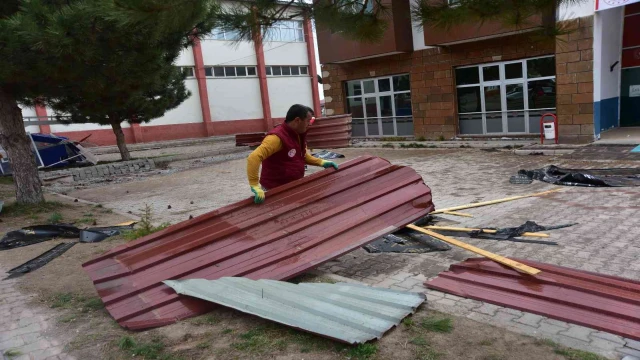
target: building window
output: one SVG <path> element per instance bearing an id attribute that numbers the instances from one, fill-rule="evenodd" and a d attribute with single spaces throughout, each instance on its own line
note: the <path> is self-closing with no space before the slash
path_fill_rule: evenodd
<path id="1" fill-rule="evenodd" d="M 279 21 L 275 23 L 265 31 L 263 33 L 264 38 L 266 41 L 287 42 L 303 42 L 304 40 L 303 21 L 289 20 L 291 21 Z"/>
<path id="2" fill-rule="evenodd" d="M 556 101 L 555 56 L 549 56 L 541 57 L 507 62 L 491 63 L 474 66 L 455 68 L 455 74 L 460 134 L 465 135 L 502 134 L 517 134 L 540 133 L 539 120 L 544 113 L 555 113 Z"/>
<path id="3" fill-rule="evenodd" d="M 194 73 L 194 68 L 192 67 L 181 67 L 181 70 L 183 74 L 184 74 L 186 78 L 192 78 L 195 76 Z"/>
<path id="4" fill-rule="evenodd" d="M 352 133 L 354 137 L 410 136 L 414 135 L 412 112 L 409 74 L 352 81 L 345 82 L 345 90 L 347 97 L 347 112 L 352 114 Z"/>
<path id="5" fill-rule="evenodd" d="M 266 66 L 266 75 L 269 76 L 308 76 L 308 66 Z"/>
<path id="6" fill-rule="evenodd" d="M 212 34 L 211 38 L 214 40 L 219 40 L 236 41 L 240 39 L 239 33 L 237 31 L 229 30 L 217 29 L 212 30 Z"/>
<path id="7" fill-rule="evenodd" d="M 252 76 L 256 76 L 256 66 L 214 66 L 212 67 L 205 67 L 205 75 L 208 77 L 231 77 L 238 78 Z"/>

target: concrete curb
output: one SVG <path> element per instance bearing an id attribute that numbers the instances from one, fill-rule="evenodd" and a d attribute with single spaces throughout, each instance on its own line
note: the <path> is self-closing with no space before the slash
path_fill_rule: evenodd
<path id="1" fill-rule="evenodd" d="M 550 156 L 570 154 L 576 150 L 568 149 L 559 149 L 555 150 L 551 149 L 517 149 L 513 152 L 517 155 L 537 155 L 542 154 L 540 155 Z"/>
<path id="2" fill-rule="evenodd" d="M 515 148 L 521 148 L 532 144 L 532 141 L 446 141 L 404 141 L 400 142 L 384 141 L 364 141 L 351 144 L 353 148 L 382 148 L 389 147 L 390 145 L 397 149 L 407 150 L 412 149 L 429 149 L 446 148 L 450 149 L 455 148 L 476 148 L 485 149 L 490 148 L 512 150 Z M 413 144 L 417 144 L 418 147 L 409 147 Z"/>
<path id="3" fill-rule="evenodd" d="M 160 149 L 171 147 L 182 147 L 213 142 L 235 142 L 235 136 L 219 136 L 215 137 L 201 138 L 167 141 L 137 144 L 128 144 L 127 146 L 130 152 L 147 150 Z M 119 150 L 117 146 L 102 146 L 100 147 L 94 147 L 88 148 L 94 155 L 101 155 L 115 153 L 119 153 Z"/>

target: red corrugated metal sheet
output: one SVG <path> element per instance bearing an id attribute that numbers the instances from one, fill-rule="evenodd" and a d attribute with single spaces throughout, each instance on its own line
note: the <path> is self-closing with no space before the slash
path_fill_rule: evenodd
<path id="1" fill-rule="evenodd" d="M 236 146 L 259 146 L 267 133 L 261 132 L 258 133 L 254 133 L 236 134 L 235 136 Z"/>
<path id="2" fill-rule="evenodd" d="M 384 159 L 373 157 L 360 157 L 340 165 L 340 170 L 327 169 L 281 187 L 268 191 L 265 204 L 255 205 L 251 198 L 172 226 L 162 231 L 116 248 L 95 259 L 83 264 L 110 314 L 124 327 L 138 329 L 158 326 L 208 311 L 212 305 L 204 301 L 180 296 L 160 282 L 170 279 L 204 278 L 212 280 L 227 276 L 242 276 L 254 279 L 288 279 L 348 252 L 410 223 L 434 210 L 430 190 L 412 168 L 392 165 Z"/>
<path id="3" fill-rule="evenodd" d="M 618 277 L 604 275 L 520 259 L 514 259 L 543 271 L 539 275 L 533 276 L 523 274 L 484 258 L 474 258 L 451 266 L 449 271 L 441 273 L 438 277 L 425 283 L 427 287 L 449 293 L 541 315 L 560 320 L 578 324 L 630 338 L 640 340 L 640 282 Z"/>
<path id="4" fill-rule="evenodd" d="M 351 126 L 352 119 L 350 115 L 337 115 L 339 116 L 334 116 L 319 118 L 309 128 L 307 135 L 308 149 L 325 149 L 349 147 L 351 143 Z"/>

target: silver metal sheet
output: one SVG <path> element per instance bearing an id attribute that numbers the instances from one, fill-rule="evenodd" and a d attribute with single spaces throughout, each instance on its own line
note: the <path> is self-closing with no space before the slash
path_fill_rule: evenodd
<path id="1" fill-rule="evenodd" d="M 397 324 L 427 299 L 423 293 L 405 292 L 346 283 L 329 284 L 325 283 L 306 283 L 294 284 L 280 281 L 263 279 L 255 281 L 247 278 L 235 277 L 226 277 L 215 280 L 196 279 L 184 280 L 168 280 L 163 282 L 179 294 L 186 295 L 212 302 L 296 328 L 347 343 L 355 344 L 381 338 L 385 332 Z"/>

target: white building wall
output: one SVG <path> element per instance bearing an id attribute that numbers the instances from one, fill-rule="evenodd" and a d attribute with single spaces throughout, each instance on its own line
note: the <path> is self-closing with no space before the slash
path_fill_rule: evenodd
<path id="1" fill-rule="evenodd" d="M 602 11 L 596 13 L 594 19 L 594 43 L 593 51 L 594 57 L 593 61 L 594 77 L 594 101 L 598 101 L 619 96 L 620 90 L 620 65 L 622 49 L 622 39 L 624 12 L 624 7 L 619 7 Z M 612 72 L 610 67 L 617 61 L 619 62 Z"/>
<path id="2" fill-rule="evenodd" d="M 283 77 L 272 77 L 268 78 L 268 84 L 272 118 L 281 118 L 285 117 L 288 110 L 293 104 L 300 104 L 313 107 L 313 99 L 311 89 L 311 78 L 304 76 L 287 76 Z"/>
<path id="3" fill-rule="evenodd" d="M 190 47 L 186 49 L 183 49 L 175 63 L 178 66 L 194 66 L 195 64 L 194 58 L 193 55 L 193 49 Z"/>
<path id="4" fill-rule="evenodd" d="M 256 76 L 251 78 L 233 78 L 227 79 L 221 78 L 207 79 L 207 85 L 209 102 L 211 111 L 212 121 L 240 120 L 249 119 L 262 119 L 263 117 L 259 81 Z"/>
<path id="5" fill-rule="evenodd" d="M 234 43 L 233 41 L 215 40 L 206 39 L 201 42 L 204 64 L 205 66 L 224 65 L 256 65 L 257 63 L 254 46 L 253 42 L 248 42 Z"/>
<path id="6" fill-rule="evenodd" d="M 166 112 L 164 116 L 154 119 L 148 123 L 142 123 L 141 126 L 151 126 L 177 124 L 194 123 L 199 123 L 203 122 L 197 82 L 195 78 L 185 79 L 185 85 L 192 95 L 176 108 Z"/>
<path id="7" fill-rule="evenodd" d="M 20 106 L 22 113 L 23 118 L 28 117 L 33 117 L 37 116 L 35 109 L 36 108 L 30 107 Z M 40 131 L 39 126 L 33 125 L 25 127 L 25 131 L 29 133 L 39 133 Z"/>
<path id="8" fill-rule="evenodd" d="M 265 63 L 267 66 L 272 65 L 309 65 L 309 61 L 307 55 L 306 42 L 277 42 L 266 42 L 263 44 Z"/>
<path id="9" fill-rule="evenodd" d="M 595 11 L 595 0 L 584 0 L 576 3 L 574 2 L 568 2 L 561 6 L 558 10 L 558 14 L 557 19 L 560 21 L 579 18 L 593 15 Z"/>

